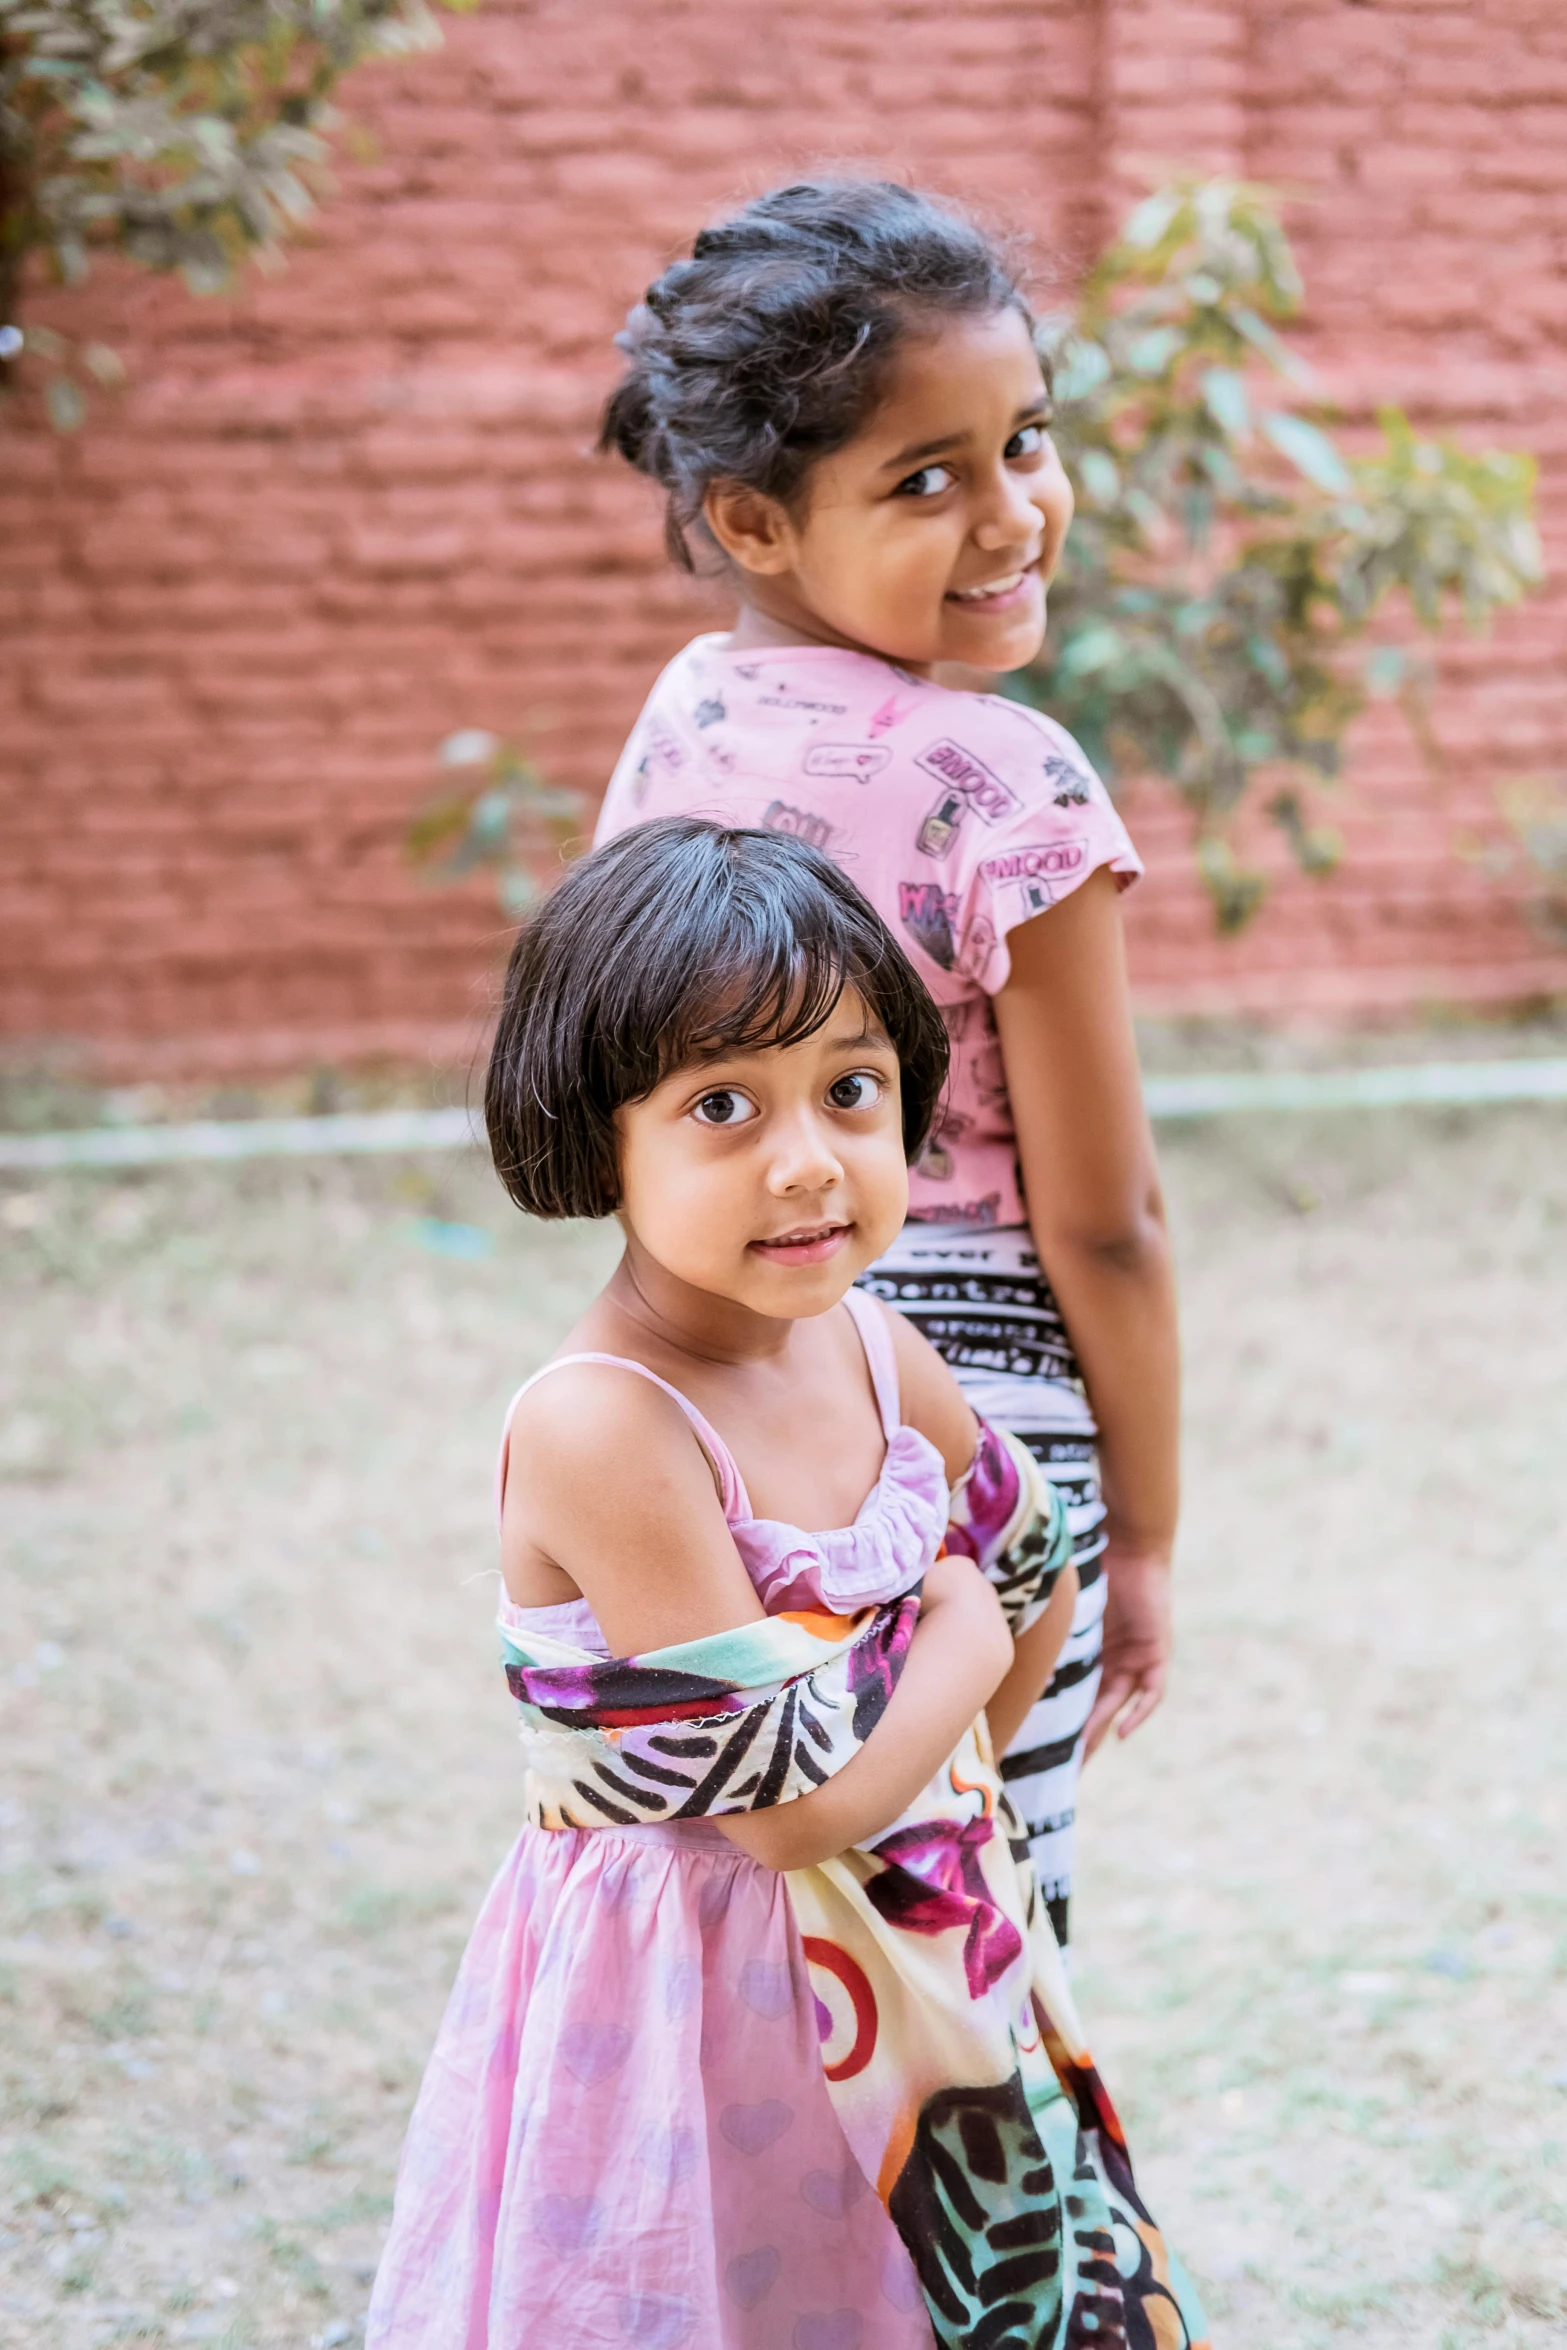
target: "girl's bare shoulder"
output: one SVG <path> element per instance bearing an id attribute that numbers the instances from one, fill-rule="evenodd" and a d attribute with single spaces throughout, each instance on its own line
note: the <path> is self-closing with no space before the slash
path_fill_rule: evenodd
<path id="1" fill-rule="evenodd" d="M 572 1587 L 589 1601 L 614 1654 L 632 1654 L 725 1630 L 762 1612 L 727 1525 L 713 1466 L 675 1397 L 625 1362 L 566 1362 L 522 1396 L 513 1419 L 502 1516 L 502 1573 L 511 1595 L 547 1588 L 561 1597 Z"/>
<path id="2" fill-rule="evenodd" d="M 510 1425 L 510 1485 L 521 1473 L 534 1496 L 566 1491 L 579 1505 L 592 1491 L 614 1492 L 628 1484 L 645 1490 L 650 1479 L 716 1495 L 714 1475 L 688 1417 L 675 1396 L 645 1368 L 624 1357 L 588 1359 L 566 1357 L 520 1395 Z"/>

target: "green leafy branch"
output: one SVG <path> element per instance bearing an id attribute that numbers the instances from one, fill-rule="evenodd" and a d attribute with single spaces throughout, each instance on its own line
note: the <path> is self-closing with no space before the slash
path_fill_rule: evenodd
<path id="1" fill-rule="evenodd" d="M 29 354 L 42 363 L 53 420 L 66 430 L 81 422 L 87 387 L 113 378 L 113 355 L 92 344 L 81 351 L 21 318 L 24 287 L 34 266 L 59 283 L 77 284 L 98 256 L 119 255 L 159 271 L 179 271 L 193 292 L 215 292 L 245 260 L 274 262 L 283 238 L 313 210 L 340 117 L 331 100 L 342 75 L 365 58 L 398 56 L 437 44 L 440 35 L 425 0 L 0 0 L 0 377 Z"/>
<path id="2" fill-rule="evenodd" d="M 518 917 L 557 879 L 562 862 L 578 844 L 584 813 L 580 793 L 548 782 L 534 763 L 511 743 L 480 729 L 464 729 L 447 738 L 438 754 L 444 767 L 471 777 L 427 802 L 411 823 L 404 839 L 409 859 L 440 881 L 457 881 L 483 869 L 495 873 L 501 906 L 509 916 Z"/>
<path id="3" fill-rule="evenodd" d="M 1374 453 L 1347 455 L 1329 434 L 1322 402 L 1308 415 L 1311 372 L 1277 329 L 1300 309 L 1301 281 L 1269 193 L 1234 181 L 1180 180 L 1144 201 L 1088 277 L 1074 313 L 1044 322 L 1040 338 L 1055 372 L 1058 444 L 1078 495 L 1077 516 L 1051 597 L 1050 635 L 1040 662 L 1008 685 L 1067 724 L 1107 777 L 1151 772 L 1172 782 L 1193 815 L 1195 853 L 1223 930 L 1238 929 L 1260 905 L 1265 882 L 1236 858 L 1235 819 L 1262 775 L 1274 784 L 1266 805 L 1306 872 L 1328 873 L 1340 854 L 1336 834 L 1312 820 L 1301 789 L 1339 776 L 1347 730 L 1372 695 L 1397 696 L 1425 750 L 1435 752 L 1425 701 L 1426 665 L 1408 646 L 1409 623 L 1435 634 L 1455 611 L 1473 628 L 1539 584 L 1543 572 L 1532 517 L 1534 462 L 1524 455 L 1465 451 L 1418 435 L 1399 410 L 1383 410 Z M 1264 397 L 1270 380 L 1294 393 Z"/>

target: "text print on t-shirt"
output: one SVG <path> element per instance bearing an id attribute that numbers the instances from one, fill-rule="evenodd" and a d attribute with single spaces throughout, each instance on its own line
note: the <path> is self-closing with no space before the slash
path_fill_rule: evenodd
<path id="1" fill-rule="evenodd" d="M 775 798 L 767 807 L 761 819 L 762 827 L 800 839 L 817 849 L 825 851 L 833 837 L 833 827 L 823 818 L 813 812 L 795 807 Z"/>
<path id="2" fill-rule="evenodd" d="M 998 896 L 1003 889 L 1013 889 L 1022 920 L 1053 905 L 1062 884 L 1074 885 L 1084 868 L 1088 854 L 1087 843 L 1082 837 L 1047 843 L 1023 845 L 981 861 L 980 877 Z"/>
<path id="3" fill-rule="evenodd" d="M 1005 784 L 980 759 L 949 738 L 941 738 L 916 755 L 915 763 L 937 777 L 944 789 L 921 826 L 916 842 L 920 852 L 936 858 L 946 854 L 968 808 L 972 808 L 985 823 L 993 825 L 1021 811 L 1021 803 Z"/>
<path id="4" fill-rule="evenodd" d="M 892 755 L 888 746 L 838 743 L 814 743 L 806 750 L 802 763 L 803 773 L 815 777 L 847 778 L 867 783 L 886 766 Z"/>
<path id="5" fill-rule="evenodd" d="M 943 970 L 952 970 L 956 957 L 955 925 L 959 902 L 957 896 L 944 890 L 939 882 L 899 882 L 898 887 L 900 921 L 927 956 Z"/>

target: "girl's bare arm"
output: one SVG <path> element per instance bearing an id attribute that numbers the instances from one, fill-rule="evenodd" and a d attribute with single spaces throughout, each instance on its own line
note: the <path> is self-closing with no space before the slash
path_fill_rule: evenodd
<path id="1" fill-rule="evenodd" d="M 899 1683 L 881 1719 L 859 1752 L 822 1788 L 771 1809 L 721 1818 L 716 1823 L 734 1844 L 769 1867 L 780 1870 L 813 1866 L 882 1831 L 904 1811 L 952 1752 L 1012 1663 L 1015 1649 L 995 1593 L 966 1558 L 940 1558 L 926 1576 L 920 1616 Z"/>
<path id="2" fill-rule="evenodd" d="M 1156 1164 L 1140 1087 L 1115 878 L 1102 868 L 1064 901 L 1010 933 L 1011 977 L 994 1004 L 1034 1241 L 1064 1315 L 1098 1422 L 1107 1520 L 1109 1582 L 1103 1679 L 1087 1732 L 1090 1753 L 1115 1720 L 1125 1737 L 1151 1713 L 1164 1692 L 1171 1644 L 1169 1574 L 1178 1507 L 1179 1368 L 1174 1275 Z"/>

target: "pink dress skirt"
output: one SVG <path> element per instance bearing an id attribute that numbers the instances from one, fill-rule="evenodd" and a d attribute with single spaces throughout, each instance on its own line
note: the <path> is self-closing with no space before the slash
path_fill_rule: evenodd
<path id="1" fill-rule="evenodd" d="M 672 1827 L 523 1833 L 494 1883 L 467 1948 L 408 2134 L 392 2233 L 376 2284 L 366 2341 L 375 2350 L 931 2350 L 933 2336 L 914 2269 L 886 2211 L 850 2153 L 824 2081 L 817 2014 L 784 1879 L 739 1853 L 714 1827 L 697 1823 Z"/>

